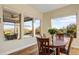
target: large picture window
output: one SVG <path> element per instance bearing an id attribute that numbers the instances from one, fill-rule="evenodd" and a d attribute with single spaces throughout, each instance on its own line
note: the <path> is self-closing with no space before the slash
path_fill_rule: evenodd
<path id="1" fill-rule="evenodd" d="M 64 33 L 65 35 L 66 33 L 68 37 L 69 36 L 68 33 L 70 33 L 72 31 L 75 38 L 76 36 L 76 31 L 77 33 L 76 26 L 77 26 L 76 23 L 76 15 L 72 15 L 70 16 L 62 17 L 56 18 L 51 20 L 51 27 L 57 29 L 59 33 L 59 31 L 60 31 Z"/>

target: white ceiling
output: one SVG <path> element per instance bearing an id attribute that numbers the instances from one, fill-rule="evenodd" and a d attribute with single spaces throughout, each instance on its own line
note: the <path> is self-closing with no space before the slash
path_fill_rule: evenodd
<path id="1" fill-rule="evenodd" d="M 69 4 L 33 4 L 29 5 L 36 9 L 39 10 L 39 11 L 44 13 L 45 12 L 46 12 L 60 8 L 61 8 L 68 5 Z"/>

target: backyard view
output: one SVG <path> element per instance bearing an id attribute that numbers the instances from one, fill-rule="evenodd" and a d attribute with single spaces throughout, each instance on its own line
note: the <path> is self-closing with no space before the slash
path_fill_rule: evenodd
<path id="1" fill-rule="evenodd" d="M 30 21 L 25 21 L 24 24 L 24 35 L 32 36 L 32 20 L 28 20 Z"/>
<path id="2" fill-rule="evenodd" d="M 4 22 L 4 35 L 7 40 L 11 40 L 20 38 L 18 34 L 19 34 L 19 23 L 6 22 Z"/>
<path id="3" fill-rule="evenodd" d="M 37 21 L 36 19 L 32 25 L 32 20 L 26 21 L 24 23 L 24 36 L 32 36 L 33 32 L 32 34 L 33 27 L 32 26 L 34 23 L 35 33 L 37 35 L 41 34 L 40 33 L 40 20 L 37 19 Z M 7 35 L 11 35 L 16 33 L 17 34 L 18 34 L 18 30 L 17 26 L 19 25 L 15 25 L 15 23 L 8 22 L 4 22 L 4 34 Z"/>
<path id="4" fill-rule="evenodd" d="M 62 33 L 67 37 L 71 36 L 69 35 L 72 34 L 75 39 L 76 37 L 76 31 L 77 33 L 76 26 L 76 15 L 72 15 L 72 16 L 63 17 L 52 19 L 51 22 L 52 29 L 50 29 L 56 32 L 54 33 Z"/>
<path id="5" fill-rule="evenodd" d="M 38 19 L 36 19 L 34 23 L 35 32 L 36 36 L 40 35 L 40 27 L 41 29 L 40 24 L 40 20 Z"/>
<path id="6" fill-rule="evenodd" d="M 4 34 L 10 34 L 14 33 L 14 23 L 8 22 L 4 22 Z"/>
<path id="7" fill-rule="evenodd" d="M 33 32 L 32 34 L 33 27 L 33 23 L 34 25 L 35 33 L 35 35 L 39 35 L 40 33 L 40 21 L 41 20 L 37 19 L 35 21 L 34 19 L 34 24 L 32 21 L 33 20 L 31 20 L 24 22 L 24 35 L 31 36 L 32 36 Z"/>

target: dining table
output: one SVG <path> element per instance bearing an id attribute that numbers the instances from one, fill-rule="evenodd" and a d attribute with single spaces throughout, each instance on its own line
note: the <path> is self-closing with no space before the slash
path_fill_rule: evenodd
<path id="1" fill-rule="evenodd" d="M 48 45 L 52 48 L 56 48 L 56 55 L 60 55 L 60 49 L 65 46 L 66 46 L 67 42 L 68 44 L 68 39 L 66 38 L 62 39 L 52 39 L 54 40 L 49 42 L 51 43 Z"/>

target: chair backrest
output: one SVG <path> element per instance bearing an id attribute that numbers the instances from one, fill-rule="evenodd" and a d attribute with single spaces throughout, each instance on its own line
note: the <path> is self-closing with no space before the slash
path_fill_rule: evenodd
<path id="1" fill-rule="evenodd" d="M 68 46 L 67 54 L 69 55 L 70 50 L 73 39 L 73 37 L 70 37 L 70 40 Z"/>
<path id="2" fill-rule="evenodd" d="M 38 38 L 37 36 L 37 40 L 39 53 L 39 55 L 41 51 L 43 54 L 49 54 L 50 53 L 49 42 L 49 38 Z"/>

